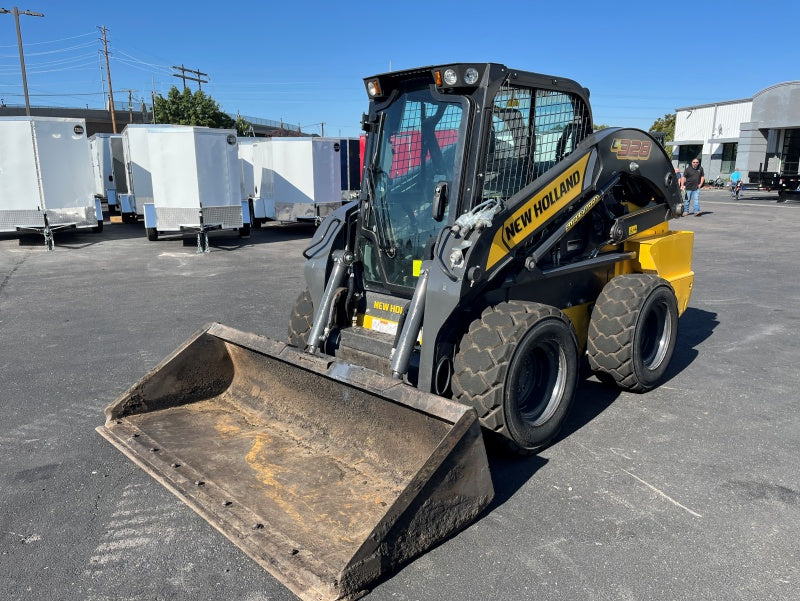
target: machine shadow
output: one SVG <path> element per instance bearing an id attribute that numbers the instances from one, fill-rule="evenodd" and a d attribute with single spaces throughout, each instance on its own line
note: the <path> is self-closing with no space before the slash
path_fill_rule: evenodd
<path id="1" fill-rule="evenodd" d="M 719 322 L 717 313 L 689 307 L 680 318 L 675 350 L 667 372 L 665 381 L 669 380 L 684 370 L 698 357 L 697 347 L 703 342 L 711 337 Z"/>
<path id="2" fill-rule="evenodd" d="M 538 455 L 526 456 L 516 456 L 504 450 L 486 437 L 489 466 L 495 491 L 495 498 L 485 511 L 484 515 L 503 505 L 507 501 L 542 467 L 547 464 L 548 460 Z M 594 420 L 613 403 L 623 393 L 618 389 L 604 384 L 591 375 L 587 361 L 570 411 L 564 423 L 560 434 L 552 441 L 551 446 L 567 438 Z M 702 342 L 711 337 L 719 322 L 715 313 L 689 307 L 682 315 L 674 353 L 665 378 L 667 382 L 688 367 L 698 356 L 697 348 Z"/>

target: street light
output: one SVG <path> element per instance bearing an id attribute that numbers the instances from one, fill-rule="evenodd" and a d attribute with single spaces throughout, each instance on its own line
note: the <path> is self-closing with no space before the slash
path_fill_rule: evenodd
<path id="1" fill-rule="evenodd" d="M 26 115 L 30 117 L 30 105 L 27 85 L 26 72 L 24 60 L 23 46 L 22 42 L 19 18 L 20 15 L 23 15 L 41 17 L 45 16 L 42 13 L 34 12 L 28 10 L 24 11 L 20 11 L 15 5 L 11 11 L 4 8 L 0 8 L 0 14 L 13 14 L 15 18 L 16 29 L 19 52 L 22 77 L 26 109 Z"/>

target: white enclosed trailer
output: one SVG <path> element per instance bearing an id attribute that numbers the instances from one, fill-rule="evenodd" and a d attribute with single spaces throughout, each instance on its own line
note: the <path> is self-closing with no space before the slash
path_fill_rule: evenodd
<path id="1" fill-rule="evenodd" d="M 342 205 L 342 166 L 341 143 L 339 139 L 298 137 L 294 138 L 270 138 L 267 146 L 256 155 L 263 161 L 256 165 L 256 180 L 260 180 L 260 198 L 264 208 L 263 216 L 256 211 L 255 217 L 291 222 L 298 221 L 319 222 Z M 258 173 L 259 165 L 262 169 L 260 179 Z"/>
<path id="2" fill-rule="evenodd" d="M 157 240 L 160 233 L 195 233 L 198 237 L 198 249 L 207 250 L 207 232 L 218 229 L 237 229 L 242 237 L 250 234 L 250 217 L 246 201 L 241 198 L 240 168 L 238 154 L 238 145 L 235 130 L 185 126 L 149 128 L 147 134 L 152 192 L 152 202 L 143 202 L 144 218 L 148 239 Z M 139 191 L 135 189 L 137 208 L 139 204 Z"/>
<path id="3" fill-rule="evenodd" d="M 246 202 L 250 215 L 250 221 L 251 227 L 259 228 L 268 219 L 274 219 L 275 210 L 267 210 L 264 205 L 264 200 L 261 196 L 262 182 L 265 178 L 264 174 L 267 161 L 264 157 L 270 147 L 268 138 L 239 137 L 239 162 L 242 200 Z"/>
<path id="4" fill-rule="evenodd" d="M 241 198 L 244 200 L 252 200 L 255 196 L 254 166 L 253 161 L 254 149 L 257 144 L 257 138 L 251 137 L 238 137 L 238 154 L 240 170 L 240 186 Z"/>
<path id="5" fill-rule="evenodd" d="M 119 208 L 123 223 L 135 223 L 139 217 L 144 217 L 144 204 L 153 202 L 153 195 L 148 132 L 155 129 L 176 127 L 169 125 L 127 124 L 122 133 L 122 142 L 125 167 L 127 193 L 118 193 Z"/>
<path id="6" fill-rule="evenodd" d="M 253 197 L 251 204 L 253 211 L 253 226 L 259 228 L 266 221 L 272 221 L 276 219 L 274 192 L 274 176 L 272 156 L 273 143 L 270 138 L 263 138 L 252 145 Z"/>
<path id="7" fill-rule="evenodd" d="M 123 147 L 123 139 L 121 134 L 96 133 L 89 138 L 90 149 L 94 174 L 94 190 L 95 196 L 99 196 L 102 200 L 106 200 L 110 211 L 116 211 L 118 207 L 118 200 L 117 195 L 127 193 L 127 178 L 125 172 L 125 163 Z"/>
<path id="8" fill-rule="evenodd" d="M 67 229 L 90 229 L 97 232 L 102 231 L 103 219 L 101 201 L 94 196 L 92 171 L 88 139 L 84 119 L 41 117 L 2 117 L 0 121 L 0 232 L 37 232 L 43 235 L 48 249 L 53 249 L 53 232 Z"/>

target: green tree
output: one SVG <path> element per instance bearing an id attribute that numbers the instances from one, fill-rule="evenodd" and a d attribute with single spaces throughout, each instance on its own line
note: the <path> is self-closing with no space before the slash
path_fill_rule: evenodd
<path id="1" fill-rule="evenodd" d="M 594 131 L 600 131 L 608 128 L 612 126 L 610 126 L 606 124 L 594 124 Z"/>
<path id="2" fill-rule="evenodd" d="M 240 115 L 237 115 L 237 118 L 235 122 L 235 128 L 237 131 L 237 135 L 241 137 L 248 136 L 254 136 L 251 124 L 247 121 Z"/>
<path id="3" fill-rule="evenodd" d="M 222 112 L 217 102 L 200 90 L 193 94 L 187 87 L 181 92 L 174 85 L 169 91 L 166 98 L 159 96 L 155 98 L 154 107 L 155 123 L 161 123 L 210 127 L 219 128 L 233 128 L 235 124 L 234 120 L 228 115 Z"/>
<path id="4" fill-rule="evenodd" d="M 650 129 L 652 131 L 657 131 L 665 133 L 665 140 L 674 140 L 675 125 L 676 117 L 676 113 L 667 113 L 663 117 L 656 119 Z M 668 144 L 665 148 L 667 155 L 672 156 L 672 146 Z"/>

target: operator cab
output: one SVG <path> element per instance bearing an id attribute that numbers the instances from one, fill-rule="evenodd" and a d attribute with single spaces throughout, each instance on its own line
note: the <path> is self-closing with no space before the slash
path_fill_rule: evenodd
<path id="1" fill-rule="evenodd" d="M 357 254 L 362 264 L 365 288 L 410 299 L 423 261 L 431 258 L 440 231 L 462 213 L 487 200 L 508 200 L 569 154 L 593 130 L 587 91 L 571 80 L 509 70 L 502 65 L 488 63 L 451 65 L 390 73 L 364 79 L 371 101 L 369 114 L 364 116 L 363 127 L 369 134 L 366 147 Z"/>

